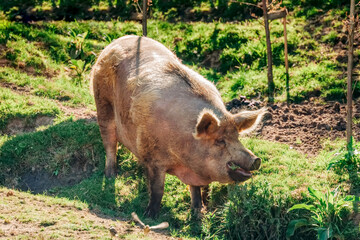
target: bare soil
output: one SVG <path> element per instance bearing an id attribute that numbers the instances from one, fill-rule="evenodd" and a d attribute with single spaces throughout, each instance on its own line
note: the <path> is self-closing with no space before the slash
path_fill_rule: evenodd
<path id="1" fill-rule="evenodd" d="M 322 148 L 322 142 L 327 139 L 332 140 L 346 137 L 346 106 L 337 102 L 328 102 L 325 104 L 315 103 L 310 101 L 299 104 L 289 104 L 283 103 L 267 106 L 269 112 L 265 115 L 264 120 L 257 133 L 261 138 L 272 141 L 288 144 L 289 146 L 298 150 L 309 156 L 315 156 Z M 227 103 L 227 109 L 234 113 L 247 109 L 257 109 L 266 105 L 263 102 L 246 100 L 243 96 L 242 98 L 233 100 Z M 360 139 L 360 123 L 353 124 L 353 133 L 354 137 L 358 142 Z M 353 106 L 354 119 L 360 119 L 360 99 Z"/>

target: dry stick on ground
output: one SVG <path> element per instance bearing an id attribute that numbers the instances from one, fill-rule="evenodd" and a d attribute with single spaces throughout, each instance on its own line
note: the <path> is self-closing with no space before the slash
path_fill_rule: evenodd
<path id="1" fill-rule="evenodd" d="M 143 32 L 143 36 L 147 36 L 147 6 L 148 0 L 143 0 L 143 13 L 142 24 Z"/>
<path id="2" fill-rule="evenodd" d="M 144 233 L 148 233 L 151 230 L 164 229 L 169 227 L 169 226 L 168 222 L 163 222 L 157 225 L 153 226 L 146 225 L 143 223 L 135 212 L 131 212 L 133 213 L 131 214 L 134 221 L 140 224 L 144 230 Z"/>
<path id="3" fill-rule="evenodd" d="M 267 6 L 267 0 L 262 0 L 262 5 L 264 18 L 265 30 L 266 34 L 267 52 L 268 67 L 268 71 L 267 76 L 268 74 L 268 94 L 269 102 L 272 103 L 274 102 L 274 90 L 275 86 L 273 80 L 272 61 L 272 54 L 270 36 L 269 23 L 268 19 Z"/>
<path id="4" fill-rule="evenodd" d="M 353 58 L 353 53 L 354 31 L 354 14 L 355 2 L 356 1 L 352 0 L 350 2 L 350 12 L 349 31 L 348 29 L 349 35 L 349 43 L 348 56 L 347 77 L 347 126 L 346 124 L 347 129 L 346 133 L 347 139 L 347 146 L 349 151 L 349 145 L 351 141 L 352 135 L 352 80 Z"/>

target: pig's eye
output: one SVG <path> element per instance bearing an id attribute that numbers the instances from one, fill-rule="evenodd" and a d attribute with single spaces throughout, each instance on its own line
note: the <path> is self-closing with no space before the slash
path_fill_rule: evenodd
<path id="1" fill-rule="evenodd" d="M 215 145 L 224 147 L 226 144 L 225 140 L 221 139 L 219 139 L 215 141 Z"/>

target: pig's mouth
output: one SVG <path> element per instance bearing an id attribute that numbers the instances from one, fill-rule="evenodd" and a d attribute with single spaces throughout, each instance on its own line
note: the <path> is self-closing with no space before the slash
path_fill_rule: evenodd
<path id="1" fill-rule="evenodd" d="M 232 161 L 231 161 L 226 164 L 226 167 L 229 175 L 234 181 L 241 182 L 248 180 L 250 177 L 251 179 L 252 174 L 251 172 L 243 168 L 242 168 L 236 163 Z"/>

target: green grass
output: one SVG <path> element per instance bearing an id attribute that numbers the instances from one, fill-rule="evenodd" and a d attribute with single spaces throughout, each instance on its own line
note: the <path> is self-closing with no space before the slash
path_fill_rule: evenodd
<path id="1" fill-rule="evenodd" d="M 112 239 L 109 230 L 110 227 L 116 228 L 121 239 L 153 239 L 155 235 L 146 236 L 142 231 L 130 224 L 117 219 L 103 218 L 100 213 L 89 209 L 88 204 L 82 202 L 78 200 L 70 200 L 66 198 L 52 197 L 40 194 L 36 195 L 26 192 L 22 192 L 0 187 L 0 203 L 6 210 L 0 212 L 0 220 L 4 227 L 0 231 L 0 237 L 4 238 L 29 239 L 77 239 L 81 238 Z"/>
<path id="2" fill-rule="evenodd" d="M 73 107 L 86 107 L 94 110 L 94 101 L 89 92 L 89 70 L 84 71 L 82 85 L 75 82 L 76 72 L 70 68 L 72 59 L 93 63 L 93 55 L 98 56 L 101 50 L 114 39 L 129 34 L 141 35 L 141 24 L 129 21 L 43 21 L 35 22 L 27 25 L 0 19 L 0 58 L 4 64 L 0 70 L 0 82 L 29 90 L 23 95 L 0 87 L 0 130 L 5 129 L 11 119 L 19 119 L 29 123 L 39 116 L 54 116 L 54 125 L 36 129 L 30 133 L 0 136 L 0 185 L 17 186 L 24 174 L 35 171 L 43 171 L 52 176 L 69 176 L 79 160 L 85 160 L 93 170 L 92 175 L 78 184 L 68 187 L 58 187 L 47 192 L 55 198 L 61 197 L 97 213 L 113 216 L 130 218 L 131 212 L 135 211 L 141 216 L 145 210 L 148 200 L 147 186 L 143 171 L 132 154 L 124 149 L 118 151 L 119 175 L 114 179 L 106 179 L 103 174 L 105 155 L 97 124 L 93 122 L 77 121 L 65 117 L 59 108 L 58 103 Z M 262 167 L 252 179 L 244 184 L 224 185 L 216 183 L 210 184 L 211 194 L 208 210 L 200 221 L 191 215 L 189 189 L 175 177 L 167 176 L 160 217 L 157 221 L 145 219 L 146 225 L 169 221 L 170 233 L 175 237 L 206 239 L 284 239 L 287 226 L 290 220 L 296 218 L 297 212 L 286 213 L 293 204 L 309 201 L 308 186 L 324 191 L 329 187 L 333 189 L 339 186 L 342 193 L 350 193 L 348 175 L 339 175 L 326 169 L 335 152 L 345 142 L 324 140 L 324 149 L 317 157 L 309 158 L 285 145 L 252 138 L 245 138 L 241 142 L 263 160 Z M 267 86 L 265 34 L 260 20 L 250 20 L 238 23 L 210 22 L 185 22 L 171 23 L 160 20 L 148 20 L 149 37 L 156 39 L 174 52 L 184 63 L 216 83 L 225 102 L 241 95 L 266 99 Z M 345 96 L 345 77 L 341 75 L 343 64 L 335 61 L 336 54 L 329 49 L 338 42 L 335 30 L 317 39 L 312 36 L 322 34 L 322 25 L 310 30 L 305 17 L 289 17 L 288 30 L 291 100 L 297 103 L 314 96 L 329 100 L 342 100 Z M 286 100 L 282 23 L 274 20 L 271 24 L 271 36 L 274 56 L 274 79 L 276 87 L 276 101 Z M 24 222 L 33 221 L 43 228 L 57 226 L 56 220 L 24 217 L 19 220 Z M 68 228 L 75 230 L 89 231 L 89 225 L 70 222 Z M 338 18 L 327 17 L 325 23 L 338 28 L 341 22 Z M 317 8 L 308 8 L 312 11 L 297 11 L 299 16 L 320 14 Z M 297 239 L 312 239 L 314 235 L 304 233 Z M 335 16 L 344 12 L 333 10 L 327 15 Z M 358 234 L 354 229 L 348 229 L 349 237 Z M 354 93 L 360 95 L 359 83 Z M 59 233 L 53 233 L 59 237 L 64 236 Z"/>
<path id="3" fill-rule="evenodd" d="M 253 179 L 244 184 L 226 185 L 215 183 L 211 184 L 209 208 L 201 221 L 191 216 L 189 188 L 175 177 L 168 175 L 166 179 L 165 190 L 160 217 L 156 220 L 144 219 L 145 223 L 152 225 L 165 221 L 169 221 L 172 235 L 185 238 L 220 239 L 251 237 L 255 238 L 267 235 L 279 239 L 284 238 L 288 222 L 297 217 L 296 213 L 287 213 L 287 209 L 295 204 L 308 201 L 307 187 L 311 186 L 316 189 L 323 189 L 340 187 L 341 192 L 348 193 L 348 177 L 326 170 L 335 152 L 343 142 L 324 142 L 325 150 L 316 157 L 310 159 L 286 145 L 253 138 L 243 138 L 243 144 L 264 160 L 262 166 Z M 8 171 L 1 171 L 0 180 L 3 185 L 13 184 L 13 179 L 20 179 L 23 174 L 34 169 L 42 169 L 51 174 L 65 176 L 74 164 L 75 159 L 88 159 L 88 163 L 98 169 L 91 177 L 71 187 L 58 187 L 47 192 L 53 196 L 76 200 L 86 203 L 91 210 L 100 212 L 106 215 L 129 218 L 133 210 L 142 217 L 148 201 L 147 185 L 143 171 L 132 154 L 124 148 L 118 152 L 119 174 L 116 179 L 106 179 L 103 174 L 104 160 L 104 152 L 96 123 L 86 124 L 82 121 L 74 122 L 70 120 L 58 124 L 41 131 L 16 136 L 0 138 L 0 169 L 12 169 Z M 301 234 L 299 239 L 304 239 L 310 236 Z M 354 230 L 348 229 L 354 235 Z"/>
<path id="4" fill-rule="evenodd" d="M 190 210 L 190 196 L 188 188 L 175 177 L 167 175 L 163 201 L 159 219 L 155 221 L 146 218 L 145 222 L 150 225 L 166 221 L 170 222 L 170 230 L 173 235 L 180 237 L 212 238 L 221 239 L 251 237 L 255 238 L 264 236 L 265 233 L 277 239 L 284 239 L 288 223 L 297 213 L 287 213 L 287 209 L 293 205 L 310 199 L 306 188 L 310 186 L 317 189 L 335 188 L 339 186 L 342 192 L 348 192 L 347 176 L 341 176 L 326 170 L 334 152 L 321 152 L 318 157 L 309 159 L 295 150 L 290 149 L 287 145 L 250 138 L 245 138 L 242 143 L 264 160 L 261 169 L 254 178 L 245 184 L 227 186 L 216 183 L 211 184 L 211 196 L 208 211 L 200 222 L 192 217 Z M 78 199 L 89 204 L 90 209 L 97 209 L 113 216 L 119 215 L 128 218 L 133 210 L 142 216 L 147 204 L 148 196 L 142 168 L 138 167 L 133 156 L 123 149 L 118 155 L 120 174 L 116 179 L 106 180 L 102 174 L 96 174 L 77 185 L 72 187 L 54 189 L 51 194 L 72 199 Z M 328 145 L 327 150 L 334 149 L 340 145 L 339 141 L 336 145 Z M 306 239 L 308 235 L 301 235 L 299 239 Z"/>
<path id="5" fill-rule="evenodd" d="M 18 86 L 23 87 L 30 87 L 30 94 L 42 97 L 61 101 L 64 105 L 75 106 L 87 106 L 92 109 L 95 109 L 93 97 L 91 96 L 89 88 L 87 82 L 86 86 L 78 86 L 72 83 L 70 78 L 66 74 L 64 71 L 57 76 L 57 77 L 50 80 L 44 76 L 36 76 L 30 75 L 25 72 L 20 71 L 10 67 L 5 67 L 0 69 L 0 81 L 5 82 L 12 83 Z"/>
<path id="6" fill-rule="evenodd" d="M 224 23 L 220 22 L 204 23 L 170 23 L 158 20 L 149 20 L 148 29 L 149 37 L 156 39 L 175 52 L 184 63 L 192 67 L 217 84 L 225 101 L 229 101 L 240 94 L 250 97 L 259 97 L 266 100 L 267 87 L 265 34 L 260 20 L 255 20 L 236 23 Z M 21 66 L 25 65 L 24 71 L 33 70 L 33 74 L 51 78 L 51 84 L 41 83 L 50 93 L 39 93 L 55 98 L 62 98 L 61 93 L 72 104 L 91 104 L 91 97 L 85 93 L 86 86 L 74 86 L 75 71 L 69 69 L 71 65 L 70 61 L 72 57 L 89 61 L 94 53 L 98 55 L 102 49 L 112 40 L 125 35 L 132 34 L 141 35 L 141 25 L 137 23 L 113 21 L 107 22 L 96 21 L 54 22 L 37 22 L 29 26 L 1 20 L 0 27 L 3 33 L 0 37 L 0 41 L 7 45 L 2 56 L 10 62 L 11 67 L 16 67 L 18 72 Z M 317 41 L 313 38 L 314 32 L 309 28 L 308 23 L 300 18 L 290 18 L 287 28 L 288 32 L 288 39 L 290 74 L 290 96 L 293 101 L 299 102 L 314 95 L 329 100 L 343 100 L 345 96 L 345 78 L 341 74 L 342 64 L 334 60 L 334 52 L 327 49 L 337 42 L 337 37 L 335 29 L 322 37 L 322 41 Z M 272 21 L 271 26 L 271 32 L 273 55 L 275 88 L 277 101 L 285 101 L 285 80 L 283 30 L 282 24 L 278 21 Z M 84 53 L 78 56 L 73 54 L 74 41 L 78 40 L 77 34 L 87 33 L 80 50 Z M 15 74 L 6 68 L 2 73 L 7 72 L 9 76 Z M 211 58 L 217 59 L 210 69 Z M 331 24 L 335 26 L 340 20 L 335 19 Z M 34 84 L 41 84 L 37 76 Z M 10 77 L 5 76 L 12 81 L 17 81 Z M 87 80 L 89 71 L 84 75 Z M 356 87 L 355 95 L 359 94 Z"/>
<path id="7" fill-rule="evenodd" d="M 23 121 L 29 123 L 39 116 L 51 116 L 55 118 L 60 117 L 61 113 L 57 105 L 53 102 L 45 99 L 30 95 L 21 95 L 14 92 L 6 88 L 0 87 L 0 99 L 1 103 L 0 108 L 0 130 L 4 130 L 11 119 L 23 119 Z"/>

